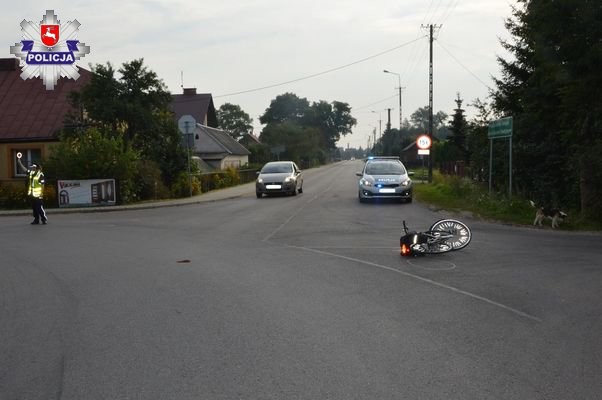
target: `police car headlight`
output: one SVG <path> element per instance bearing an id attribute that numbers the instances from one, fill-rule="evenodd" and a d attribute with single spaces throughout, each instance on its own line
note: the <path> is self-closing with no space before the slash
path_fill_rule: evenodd
<path id="1" fill-rule="evenodd" d="M 410 179 L 406 179 L 408 180 L 402 181 L 401 185 L 406 187 L 411 185 L 411 181 Z"/>
<path id="2" fill-rule="evenodd" d="M 370 181 L 364 178 L 363 178 L 361 179 L 360 180 L 360 185 L 370 187 L 373 185 Z"/>

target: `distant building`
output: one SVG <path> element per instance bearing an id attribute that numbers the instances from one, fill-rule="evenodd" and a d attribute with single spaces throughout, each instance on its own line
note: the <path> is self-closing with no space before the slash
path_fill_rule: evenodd
<path id="1" fill-rule="evenodd" d="M 402 149 L 400 158 L 403 163 L 408 167 L 417 167 L 424 164 L 424 158 L 427 156 L 422 156 L 418 155 L 418 149 L 415 141 L 412 142 Z"/>
<path id="2" fill-rule="evenodd" d="M 207 164 L 216 170 L 222 170 L 230 167 L 239 168 L 247 164 L 250 153 L 246 148 L 235 140 L 228 132 L 197 123 L 194 135 L 194 141 L 193 154 L 201 158 Z"/>
<path id="3" fill-rule="evenodd" d="M 191 115 L 197 123 L 193 136 L 192 153 L 202 171 L 215 170 L 221 170 L 231 167 L 238 168 L 248 164 L 248 157 L 250 153 L 245 146 L 236 141 L 228 132 L 218 129 L 217 116 L 211 94 L 197 94 L 195 88 L 185 88 L 182 95 L 172 95 L 172 102 L 171 106 L 176 122 L 184 115 Z"/>
<path id="4" fill-rule="evenodd" d="M 63 128 L 66 115 L 73 110 L 69 102 L 69 93 L 80 90 L 84 86 L 91 81 L 92 72 L 79 67 L 80 77 L 76 80 L 64 78 L 59 79 L 54 90 L 47 90 L 40 79 L 33 79 L 23 80 L 20 76 L 19 60 L 15 58 L 2 58 L 0 62 L 0 184 L 21 182 L 25 176 L 18 168 L 16 154 L 21 151 L 25 165 L 39 162 L 48 157 L 50 145 L 58 142 L 58 132 Z"/>
<path id="5" fill-rule="evenodd" d="M 216 110 L 213 103 L 212 95 L 207 93 L 201 94 L 196 94 L 196 88 L 183 88 L 183 94 L 172 95 L 171 111 L 173 111 L 176 122 L 184 115 L 189 115 L 193 117 L 197 123 L 211 127 L 217 128 L 218 124 Z"/>
<path id="6" fill-rule="evenodd" d="M 250 133 L 245 133 L 238 141 L 239 143 L 246 147 L 253 145 L 261 144 L 261 142 L 259 138 L 254 135 Z"/>

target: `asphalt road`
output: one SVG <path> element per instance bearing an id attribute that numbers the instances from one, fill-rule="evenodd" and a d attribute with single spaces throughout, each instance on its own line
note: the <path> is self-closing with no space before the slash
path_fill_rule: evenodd
<path id="1" fill-rule="evenodd" d="M 172 207 L 104 213 L 49 214 L 48 226 L 30 226 L 28 216 L 0 216 L 0 400 L 165 399 L 597 399 L 602 398 L 602 236 L 494 224 L 462 217 L 473 230 L 473 242 L 461 252 L 413 259 L 400 258 L 398 244 L 403 218 L 414 229 L 424 229 L 447 213 L 430 210 L 422 204 L 358 203 L 355 172 L 359 163 L 344 162 L 306 171 L 303 195 L 256 199 L 252 185 L 220 191 L 221 200 Z"/>

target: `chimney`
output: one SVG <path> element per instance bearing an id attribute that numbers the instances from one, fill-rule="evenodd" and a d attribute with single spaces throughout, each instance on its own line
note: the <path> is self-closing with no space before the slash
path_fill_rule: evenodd
<path id="1" fill-rule="evenodd" d="M 4 58 L 0 59 L 0 71 L 14 71 L 18 69 L 19 65 L 19 59 L 15 58 Z"/>
<path id="2" fill-rule="evenodd" d="M 196 95 L 196 88 L 184 88 L 183 90 L 183 94 L 189 96 Z"/>

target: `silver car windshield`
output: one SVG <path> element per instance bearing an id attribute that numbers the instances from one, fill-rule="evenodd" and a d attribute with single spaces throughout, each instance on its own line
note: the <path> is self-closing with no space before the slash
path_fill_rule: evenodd
<path id="1" fill-rule="evenodd" d="M 292 165 L 287 163 L 283 163 L 281 164 L 271 164 L 265 165 L 261 171 L 261 173 L 289 173 L 293 172 Z"/>
<path id="2" fill-rule="evenodd" d="M 366 165 L 365 174 L 372 175 L 402 175 L 406 173 L 405 169 L 400 163 L 386 162 L 371 162 Z"/>

